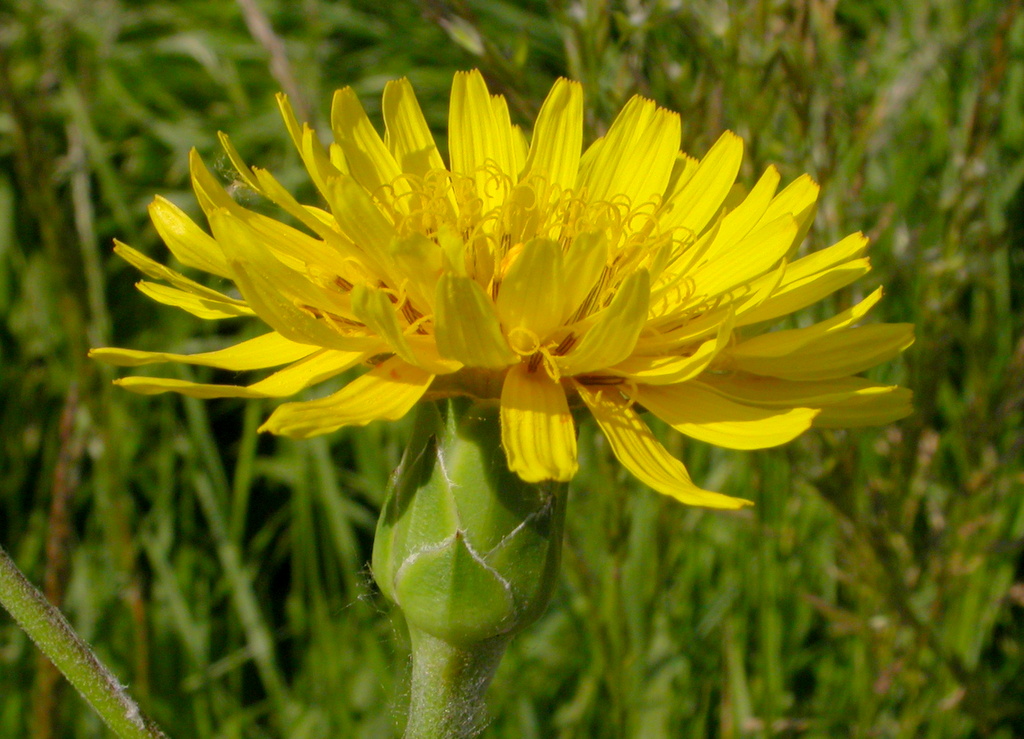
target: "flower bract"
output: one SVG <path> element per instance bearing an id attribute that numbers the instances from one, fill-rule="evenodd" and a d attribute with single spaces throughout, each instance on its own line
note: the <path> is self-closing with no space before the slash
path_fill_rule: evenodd
<path id="1" fill-rule="evenodd" d="M 747 502 L 700 488 L 655 436 L 641 414 L 644 409 L 688 437 L 733 449 L 758 449 L 786 443 L 811 427 L 846 427 L 888 423 L 910 413 L 910 391 L 855 376 L 910 347 L 914 333 L 910 324 L 859 324 L 881 297 L 880 289 L 828 320 L 797 328 L 771 329 L 772 322 L 827 297 L 868 272 L 867 239 L 858 232 L 819 252 L 796 255 L 813 219 L 819 187 L 806 174 L 780 189 L 780 172 L 770 166 L 748 191 L 736 184 L 744 146 L 734 133 L 725 132 L 700 160 L 680 152 L 680 116 L 641 97 L 630 99 L 602 137 L 583 149 L 584 91 L 575 81 L 557 80 L 539 112 L 530 137 L 512 123 L 505 98 L 489 94 L 483 75 L 476 71 L 456 74 L 451 96 L 446 164 L 407 80 L 388 82 L 383 94 L 384 136 L 379 135 L 351 88 L 335 93 L 331 118 L 333 141 L 326 146 L 308 125 L 299 125 L 285 96 L 278 97 L 286 126 L 322 199 L 317 205 L 300 203 L 266 170 L 248 166 L 225 136 L 220 139 L 243 184 L 283 210 L 295 227 L 236 203 L 193 151 L 191 180 L 211 231 L 207 233 L 167 200 L 158 197 L 149 208 L 154 224 L 178 262 L 231 282 L 237 290 L 216 291 L 119 243 L 115 250 L 148 278 L 138 285 L 147 296 L 209 320 L 256 316 L 270 331 L 220 351 L 188 355 L 114 348 L 92 350 L 96 359 L 125 366 L 176 361 L 237 371 L 283 367 L 251 385 L 221 385 L 133 375 L 116 382 L 140 394 L 173 391 L 196 397 L 287 397 L 358 366 L 367 371 L 328 397 L 282 403 L 261 429 L 293 438 L 405 416 L 419 401 L 463 395 L 500 404 L 501 441 L 511 470 L 528 482 L 571 479 L 578 469 L 574 409 L 588 408 L 621 464 L 642 482 L 685 503 L 731 509 Z"/>

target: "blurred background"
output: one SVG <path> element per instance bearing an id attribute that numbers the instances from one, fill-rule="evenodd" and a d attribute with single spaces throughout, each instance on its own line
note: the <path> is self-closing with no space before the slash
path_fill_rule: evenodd
<path id="1" fill-rule="evenodd" d="M 443 147 L 451 74 L 477 66 L 527 129 L 554 78 L 565 74 L 586 84 L 588 142 L 601 133 L 627 98 L 639 92 L 682 114 L 684 150 L 700 157 L 725 128 L 748 142 L 741 180 L 749 184 L 772 162 L 787 181 L 809 171 L 823 186 L 819 213 L 805 249 L 819 249 L 860 228 L 872 238 L 872 275 L 801 316 L 823 318 L 883 284 L 888 292 L 873 319 L 917 323 L 916 346 L 872 377 L 913 388 L 917 413 L 896 426 L 852 432 L 813 431 L 781 450 L 739 454 L 663 436 L 703 486 L 754 499 L 757 507 L 733 515 L 685 508 L 634 483 L 590 425 L 581 430 L 582 471 L 573 484 L 561 586 L 547 615 L 514 643 L 492 687 L 489 737 L 544 738 L 695 737 L 1010 737 L 1024 735 L 1024 24 L 1020 0 L 548 0 L 421 0 L 0 0 L 0 542 L 68 617 L 172 737 L 395 737 L 401 729 L 408 651 L 402 624 L 373 586 L 367 567 L 377 511 L 409 426 L 379 424 L 299 443 L 255 434 L 270 403 L 135 396 L 110 385 L 114 373 L 85 359 L 88 346 L 110 345 L 189 352 L 217 348 L 255 328 L 243 321 L 204 321 L 152 302 L 132 288 L 138 274 L 111 253 L 115 236 L 163 262 L 170 258 L 147 219 L 146 206 L 158 192 L 200 218 L 188 187 L 187 154 L 194 145 L 229 184 L 233 180 L 215 133 L 225 130 L 249 162 L 268 168 L 307 203 L 316 199 L 273 102 L 279 89 L 326 135 L 331 92 L 351 84 L 376 121 L 384 82 L 408 75 Z M 0 611 L 0 737 L 106 737 L 94 715 Z M 228 374 L 170 368 L 177 377 L 233 381 Z M 232 191 L 251 208 L 266 206 L 236 182 Z"/>

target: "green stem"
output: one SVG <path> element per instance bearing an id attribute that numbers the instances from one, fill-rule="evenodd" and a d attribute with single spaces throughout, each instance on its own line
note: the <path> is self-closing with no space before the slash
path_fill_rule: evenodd
<path id="1" fill-rule="evenodd" d="M 501 636 L 475 643 L 467 648 L 455 646 L 411 626 L 410 631 L 413 659 L 409 716 L 404 739 L 468 739 L 476 736 L 485 728 L 487 716 L 485 694 L 507 646 L 507 637 Z"/>
<path id="2" fill-rule="evenodd" d="M 61 612 L 48 602 L 41 592 L 31 584 L 4 550 L 0 546 L 0 604 L 10 612 L 14 619 L 92 706 L 111 730 L 122 739 L 166 739 L 166 735 L 145 716 L 117 679 L 98 659 L 81 637 L 74 631 Z"/>

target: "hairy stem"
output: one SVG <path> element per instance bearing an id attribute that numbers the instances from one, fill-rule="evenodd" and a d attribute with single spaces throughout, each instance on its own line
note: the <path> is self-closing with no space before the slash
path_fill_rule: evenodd
<path id="1" fill-rule="evenodd" d="M 53 663 L 68 679 L 97 712 L 112 731 L 122 739 L 167 739 L 164 733 L 144 715 L 119 681 L 98 659 L 81 637 L 74 631 L 61 612 L 46 600 L 42 593 L 29 582 L 6 552 L 0 547 L 0 603 Z"/>

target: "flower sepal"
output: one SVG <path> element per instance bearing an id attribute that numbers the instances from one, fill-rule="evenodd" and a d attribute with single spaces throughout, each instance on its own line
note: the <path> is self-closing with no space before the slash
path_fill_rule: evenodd
<path id="1" fill-rule="evenodd" d="M 413 434 L 399 468 L 393 476 L 377 527 L 372 564 L 374 576 L 382 592 L 399 606 L 410 626 L 451 644 L 465 646 L 502 636 L 509 637 L 534 621 L 545 609 L 557 579 L 565 505 L 565 483 L 526 483 L 509 470 L 502 448 L 497 405 L 455 400 L 420 404 Z"/>

